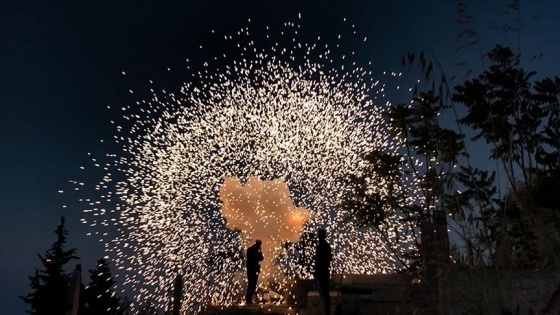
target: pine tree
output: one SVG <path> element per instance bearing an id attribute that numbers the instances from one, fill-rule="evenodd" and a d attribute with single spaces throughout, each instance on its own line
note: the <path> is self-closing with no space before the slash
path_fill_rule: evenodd
<path id="1" fill-rule="evenodd" d="M 64 268 L 67 263 L 74 259 L 80 258 L 75 255 L 76 249 L 65 250 L 64 246 L 66 242 L 68 232 L 64 226 L 65 220 L 61 215 L 61 220 L 55 231 L 57 238 L 56 242 L 49 248 L 44 255 L 37 254 L 44 268 L 43 270 L 35 269 L 35 274 L 29 277 L 31 284 L 31 292 L 26 296 L 19 296 L 23 301 L 30 306 L 29 314 L 40 315 L 63 315 L 66 308 L 67 293 L 71 276 L 71 273 L 64 273 Z"/>
<path id="2" fill-rule="evenodd" d="M 103 258 L 97 261 L 97 268 L 89 270 L 91 282 L 86 288 L 84 293 L 84 314 L 97 314 L 101 315 L 105 314 L 109 315 L 116 314 L 124 314 L 126 308 L 114 291 L 113 288 L 116 282 L 112 277 L 109 265 L 106 259 Z"/>

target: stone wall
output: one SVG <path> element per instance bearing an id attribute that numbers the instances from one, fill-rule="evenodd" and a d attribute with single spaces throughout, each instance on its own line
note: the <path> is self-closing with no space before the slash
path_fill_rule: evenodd
<path id="1" fill-rule="evenodd" d="M 357 315 L 361 314 L 370 315 L 401 314 L 412 314 L 414 306 L 410 297 L 409 289 L 411 280 L 407 275 L 401 274 L 379 274 L 377 275 L 345 275 L 342 279 L 342 284 L 340 275 L 335 275 L 331 276 L 331 288 L 332 314 L 335 314 L 335 308 L 337 303 L 341 304 L 341 315 Z M 318 292 L 314 290 L 307 295 L 307 304 L 300 314 L 305 315 L 322 315 L 321 308 L 321 301 Z M 338 296 L 340 289 L 340 299 Z"/>
<path id="2" fill-rule="evenodd" d="M 475 314 L 500 314 L 504 311 L 519 315 L 539 313 L 545 307 L 554 291 L 560 283 L 560 274 L 558 270 L 537 271 L 533 270 L 510 270 L 497 272 L 489 268 L 479 268 L 475 269 L 455 269 L 449 272 L 445 280 L 444 291 L 446 313 L 450 315 Z"/>
<path id="3" fill-rule="evenodd" d="M 443 290 L 438 292 L 437 288 L 425 285 L 413 285 L 409 277 L 400 274 L 363 276 L 359 275 L 349 275 L 344 278 L 340 287 L 339 284 L 340 276 L 334 274 L 331 278 L 331 298 L 333 305 L 337 302 L 338 288 L 341 287 L 342 315 L 415 314 L 439 314 L 454 315 L 477 314 L 512 314 L 521 315 L 538 314 L 547 304 L 553 292 L 560 283 L 560 272 L 556 270 L 541 271 L 527 270 L 514 270 L 502 271 L 497 274 L 493 269 L 487 268 L 466 269 L 462 268 L 454 268 L 447 273 L 443 283 Z M 307 306 L 299 314 L 308 315 L 322 314 L 320 310 L 320 299 L 317 291 L 311 290 L 307 295 Z M 437 299 L 444 300 L 444 304 L 438 304 Z"/>

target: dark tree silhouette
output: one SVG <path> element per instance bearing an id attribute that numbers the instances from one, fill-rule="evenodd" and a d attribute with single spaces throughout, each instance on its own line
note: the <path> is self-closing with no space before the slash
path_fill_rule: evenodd
<path id="1" fill-rule="evenodd" d="M 522 180 L 526 185 L 531 183 L 532 170 L 542 168 L 548 159 L 543 156 L 554 155 L 560 149 L 558 137 L 558 99 L 560 84 L 560 79 L 546 79 L 537 83 L 538 93 L 533 92 L 531 79 L 536 72 L 527 72 L 520 68 L 518 60 L 509 48 L 498 45 L 488 53 L 489 58 L 492 63 L 489 68 L 476 78 L 456 87 L 453 100 L 464 105 L 468 111 L 467 115 L 460 120 L 461 123 L 474 129 L 476 133 L 472 140 L 482 139 L 487 143 L 493 145 L 490 157 L 501 162 L 513 191 L 516 191 L 516 182 L 518 173 L 522 176 Z M 552 150 L 547 150 L 542 145 L 546 145 Z"/>
<path id="2" fill-rule="evenodd" d="M 382 152 L 373 152 L 364 157 L 365 165 L 362 171 L 349 177 L 346 198 L 341 206 L 349 209 L 354 221 L 383 230 L 387 228 L 386 217 L 393 211 L 399 210 L 407 219 L 402 224 L 418 223 L 422 220 L 432 220 L 434 210 L 443 210 L 472 233 L 468 236 L 464 233 L 467 262 L 471 264 L 493 264 L 501 254 L 497 252 L 498 248 L 509 247 L 518 258 L 517 265 L 539 265 L 551 259 L 541 241 L 557 234 L 558 218 L 557 194 L 550 191 L 556 188 L 560 172 L 560 78 L 556 77 L 533 81 L 534 72 L 528 72 L 520 67 L 519 56 L 514 55 L 509 48 L 498 45 L 486 55 L 492 64 L 477 77 L 456 87 L 453 94 L 444 76 L 426 92 L 416 92 L 412 103 L 390 107 L 385 114 L 395 136 L 401 138 L 405 147 L 402 157 L 388 156 Z M 509 185 L 507 198 L 499 198 L 495 172 L 490 172 L 471 165 L 465 148 L 461 124 L 470 128 L 476 133 L 471 141 L 483 141 L 492 146 L 488 156 L 502 165 Z M 419 185 L 423 196 L 422 202 L 412 205 L 404 203 L 407 192 L 401 181 L 411 176 Z M 438 117 L 447 109 L 453 109 L 458 123 L 457 132 L 440 125 Z M 417 58 L 427 79 L 433 76 L 434 63 L 428 61 L 425 54 L 408 56 L 410 64 Z M 464 106 L 466 114 L 460 118 L 454 109 L 460 105 Z M 398 164 L 407 161 L 411 172 L 406 173 Z M 548 228 L 545 234 L 536 230 L 536 224 Z M 411 162 L 415 159 L 423 162 L 421 167 Z M 381 184 L 383 189 L 374 189 Z"/>
<path id="3" fill-rule="evenodd" d="M 112 277 L 108 262 L 103 258 L 97 261 L 97 268 L 89 270 L 91 282 L 85 289 L 84 296 L 84 303 L 82 315 L 117 315 L 124 314 L 126 307 L 117 296 L 113 289 L 116 282 Z"/>
<path id="4" fill-rule="evenodd" d="M 397 231 L 397 224 L 407 224 L 406 232 L 415 236 L 415 228 L 420 226 L 422 222 L 434 222 L 434 211 L 439 210 L 454 210 L 446 206 L 446 195 L 450 190 L 449 183 L 453 178 L 452 172 L 458 161 L 458 157 L 465 154 L 462 135 L 450 129 L 445 128 L 439 123 L 438 116 L 450 106 L 444 104 L 442 98 L 431 91 L 416 95 L 411 104 L 400 104 L 387 109 L 385 116 L 394 136 L 402 141 L 404 148 L 402 156 L 375 151 L 364 156 L 365 164 L 360 173 L 350 175 L 342 205 L 352 214 L 352 219 L 363 225 L 376 228 L 389 244 L 389 231 Z M 397 249 L 392 250 L 406 269 L 414 271 L 420 258 L 417 253 L 412 252 L 401 255 Z M 410 204 L 408 196 L 413 194 L 406 182 L 411 180 L 417 182 L 423 197 L 415 204 Z M 394 212 L 400 212 L 405 218 L 399 222 L 390 222 L 386 219 Z M 408 168 L 403 167 L 408 163 Z"/>
<path id="5" fill-rule="evenodd" d="M 449 183 L 452 178 L 452 172 L 460 156 L 465 155 L 463 140 L 463 135 L 442 126 L 437 117 L 450 106 L 444 104 L 444 100 L 432 91 L 419 94 L 414 98 L 412 104 L 400 104 L 390 108 L 385 114 L 395 136 L 402 138 L 406 151 L 405 157 L 412 171 L 412 175 L 418 182 L 422 192 L 423 200 L 418 213 L 410 213 L 418 219 L 432 220 L 434 210 L 446 208 L 444 195 L 449 190 Z M 413 163 L 416 159 L 424 163 L 420 166 Z"/>
<path id="6" fill-rule="evenodd" d="M 493 146 L 489 157 L 499 162 L 505 171 L 509 184 L 509 193 L 492 212 L 481 211 L 479 218 L 482 224 L 494 232 L 489 240 L 494 243 L 492 247 L 499 247 L 500 241 L 502 250 L 495 255 L 498 260 L 510 262 L 518 266 L 541 266 L 551 259 L 548 248 L 559 246 L 553 241 L 559 233 L 558 206 L 557 192 L 560 169 L 560 78 L 548 78 L 538 81 L 532 81 L 535 72 L 528 72 L 519 66 L 519 56 L 514 55 L 509 48 L 498 45 L 487 54 L 492 64 L 482 74 L 456 87 L 452 99 L 466 107 L 467 113 L 459 122 L 474 129 L 476 134 L 471 141 L 483 140 Z M 467 178 L 463 176 L 463 185 L 468 183 Z"/>
<path id="7" fill-rule="evenodd" d="M 63 315 L 66 308 L 67 293 L 71 274 L 64 272 L 64 266 L 74 259 L 80 258 L 75 255 L 76 249 L 65 250 L 64 246 L 66 242 L 68 232 L 64 225 L 65 221 L 63 216 L 55 232 L 57 236 L 57 240 L 44 255 L 37 254 L 43 266 L 43 269 L 35 269 L 35 274 L 29 277 L 31 284 L 31 291 L 28 295 L 19 297 L 31 308 L 27 311 L 29 314 L 44 315 Z"/>

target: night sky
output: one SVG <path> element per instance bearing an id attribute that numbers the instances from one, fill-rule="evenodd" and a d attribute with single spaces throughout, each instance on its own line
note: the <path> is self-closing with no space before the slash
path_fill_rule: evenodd
<path id="1" fill-rule="evenodd" d="M 24 314 L 26 306 L 17 296 L 29 293 L 28 277 L 39 264 L 36 253 L 44 253 L 55 240 L 54 231 L 61 215 L 65 216 L 69 233 L 68 247 L 76 247 L 84 270 L 93 269 L 95 260 L 103 256 L 102 244 L 85 234 L 93 231 L 78 221 L 83 217 L 82 210 L 70 194 L 59 194 L 57 190 L 70 188 L 68 179 L 87 178 L 88 172 L 80 171 L 79 166 L 88 164 L 87 152 L 103 154 L 115 148 L 108 143 L 115 131 L 109 122 L 119 114 L 107 109 L 107 105 L 117 106 L 130 104 L 137 99 L 129 93 L 129 89 L 142 91 L 150 78 L 171 90 L 178 90 L 180 83 L 191 78 L 184 59 L 189 58 L 195 63 L 222 53 L 218 42 L 208 38 L 212 28 L 218 34 L 232 33 L 247 24 L 250 17 L 252 30 L 295 20 L 300 12 L 308 33 L 318 36 L 332 36 L 337 33 L 342 19 L 346 18 L 368 42 L 364 50 L 357 52 L 364 60 L 372 60 L 375 73 L 400 70 L 400 58 L 410 49 L 424 48 L 431 50 L 449 73 L 464 73 L 453 65 L 460 61 L 468 61 L 476 74 L 481 68 L 477 47 L 454 52 L 461 42 L 456 38 L 461 27 L 455 23 L 457 4 L 453 1 L 372 1 L 368 2 L 326 1 L 229 1 L 113 1 L 109 2 L 89 1 L 2 1 L 0 9 L 0 124 L 1 136 L 0 185 L 1 235 L 0 314 Z M 532 1 L 521 3 L 521 14 L 525 24 L 522 30 L 521 45 L 526 68 L 538 71 L 537 77 L 560 75 L 560 35 L 560 1 Z M 484 52 L 498 43 L 517 48 L 517 34 L 507 34 L 487 28 L 485 21 L 492 20 L 513 23 L 513 16 L 502 14 L 509 1 L 469 2 Z M 474 149 L 470 153 L 482 162 L 487 156 Z M 209 47 L 202 56 L 197 47 L 208 43 Z M 544 53 L 539 60 L 529 61 L 535 53 Z M 542 15 L 536 22 L 531 18 L 538 14 Z"/>

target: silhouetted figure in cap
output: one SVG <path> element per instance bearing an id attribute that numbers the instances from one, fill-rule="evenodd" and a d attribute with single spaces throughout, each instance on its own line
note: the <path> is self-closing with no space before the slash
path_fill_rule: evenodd
<path id="1" fill-rule="evenodd" d="M 261 248 L 262 241 L 257 239 L 253 245 L 247 249 L 246 258 L 247 256 L 247 270 L 248 284 L 246 298 L 246 304 L 252 304 L 252 298 L 256 290 L 258 278 L 260 271 L 260 263 L 264 258 L 262 253 Z"/>
<path id="2" fill-rule="evenodd" d="M 325 311 L 325 315 L 330 315 L 330 308 L 331 304 L 329 288 L 330 268 L 330 263 L 332 260 L 332 254 L 331 247 L 326 240 L 326 229 L 318 229 L 318 237 L 319 241 L 316 249 L 315 266 L 315 271 L 314 276 L 323 305 Z"/>

